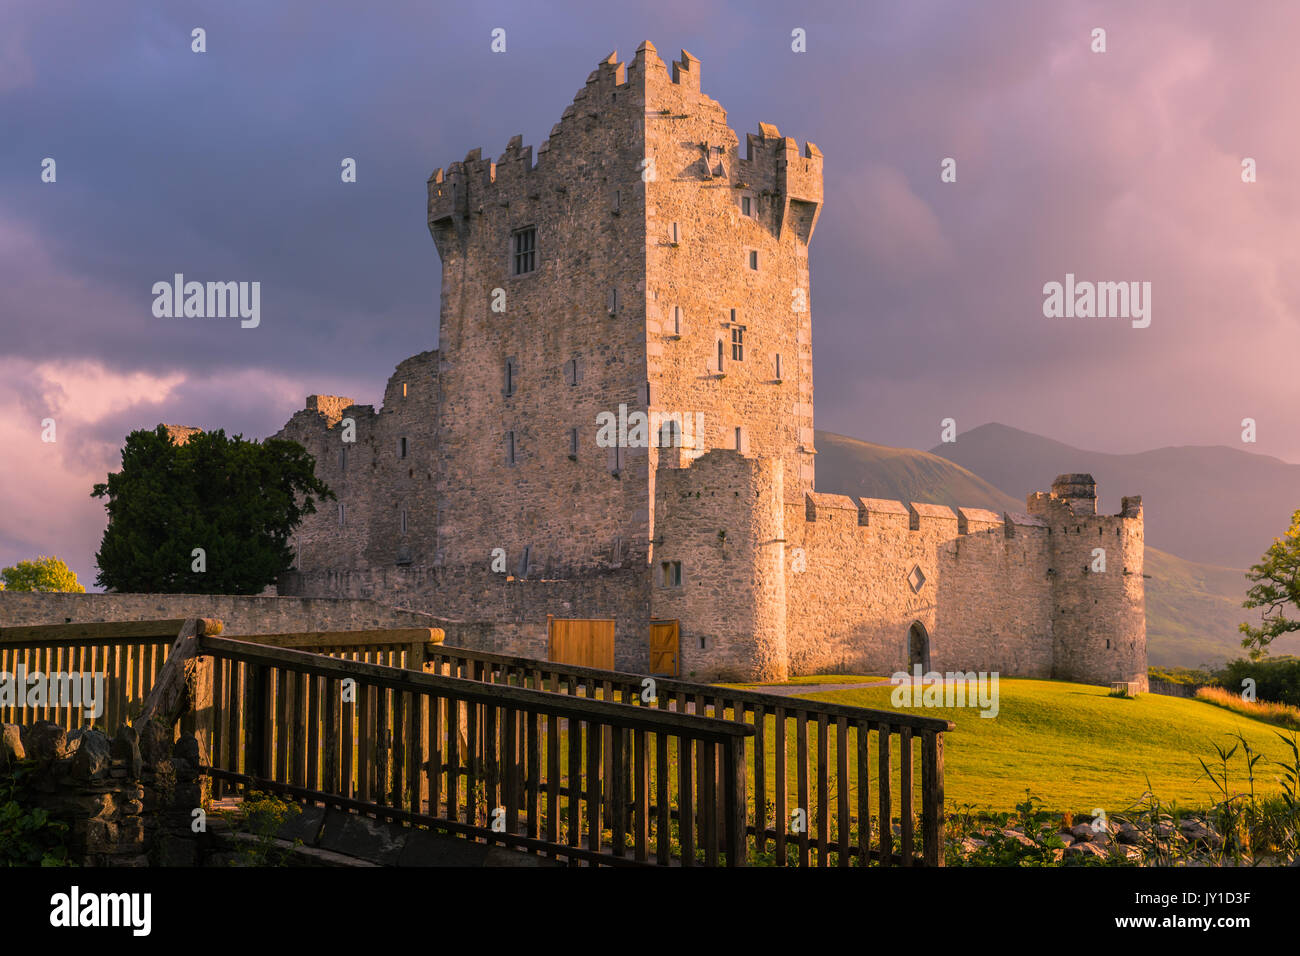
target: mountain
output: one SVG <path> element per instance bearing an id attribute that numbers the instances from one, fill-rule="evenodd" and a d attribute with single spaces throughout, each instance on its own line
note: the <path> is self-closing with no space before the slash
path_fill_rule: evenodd
<path id="1" fill-rule="evenodd" d="M 1149 662 L 1154 665 L 1196 667 L 1243 655 L 1238 624 L 1253 614 L 1240 606 L 1249 585 L 1243 570 L 1186 560 L 1152 546 L 1148 530 L 1145 560 Z M 819 430 L 816 434 L 818 490 L 831 493 L 984 508 L 997 512 L 1026 510 L 1023 498 L 1014 498 L 982 478 L 945 457 L 921 451 L 878 445 Z M 1272 654 L 1300 653 L 1300 635 L 1274 641 Z M 1052 470 L 1044 483 L 1025 486 L 1046 490 L 1057 473 L 1072 470 L 1070 465 Z M 1144 497 L 1147 519 L 1151 513 Z M 1065 456 L 1064 462 L 1079 461 Z"/>
<path id="2" fill-rule="evenodd" d="M 1025 512 L 1025 498 L 1016 499 L 976 475 L 941 456 L 920 451 L 879 445 L 818 430 L 815 434 L 816 448 L 816 488 L 823 492 L 959 506 L 984 508 L 1000 514 L 1005 511 Z"/>
<path id="3" fill-rule="evenodd" d="M 1224 446 L 1167 447 L 1135 454 L 1111 454 L 1087 451 L 994 422 L 957 435 L 957 441 L 940 445 L 931 452 L 964 467 L 1021 502 L 1030 491 L 1047 491 L 1058 473 L 1089 472 L 1098 482 L 1098 512 L 1117 513 L 1122 495 L 1142 495 L 1147 544 L 1202 564 L 1244 568 L 1258 562 L 1269 545 L 1289 527 L 1291 514 L 1300 506 L 1300 465 Z"/>

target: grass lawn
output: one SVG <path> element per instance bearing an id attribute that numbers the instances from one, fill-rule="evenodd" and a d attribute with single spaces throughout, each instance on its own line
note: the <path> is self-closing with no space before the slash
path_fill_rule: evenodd
<path id="1" fill-rule="evenodd" d="M 1281 760 L 1290 750 L 1276 735 L 1277 728 L 1202 701 L 1148 694 L 1133 699 L 1109 698 L 1107 688 L 1051 681 L 1001 679 L 997 717 L 981 718 L 977 709 L 919 708 L 911 712 L 951 719 L 958 729 L 945 735 L 945 804 L 950 811 L 966 803 L 979 809 L 1012 810 L 1028 789 L 1049 808 L 1089 813 L 1098 806 L 1113 814 L 1139 801 L 1150 785 L 1159 800 L 1190 808 L 1207 806 L 1216 801 L 1217 791 L 1204 776 L 1198 757 L 1217 770 L 1218 758 L 1212 743 L 1231 745 L 1233 732 L 1243 732 L 1252 747 L 1271 759 Z M 889 687 L 810 693 L 808 698 L 892 711 Z M 1277 793 L 1278 767 L 1262 763 L 1256 766 L 1256 791 Z M 1242 791 L 1248 787 L 1240 750 L 1230 763 L 1229 787 Z"/>

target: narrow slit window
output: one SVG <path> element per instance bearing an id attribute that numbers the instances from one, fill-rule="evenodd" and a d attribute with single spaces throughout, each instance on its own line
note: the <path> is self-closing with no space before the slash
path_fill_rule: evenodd
<path id="1" fill-rule="evenodd" d="M 408 453 L 408 441 L 407 437 L 403 436 L 398 439 L 398 456 L 403 459 L 407 457 Z"/>
<path id="2" fill-rule="evenodd" d="M 782 380 L 782 357 L 778 352 L 775 356 L 775 377 L 778 381 Z"/>
<path id="3" fill-rule="evenodd" d="M 407 510 L 403 509 L 400 513 L 400 526 L 402 534 L 406 534 L 408 529 Z"/>
<path id="4" fill-rule="evenodd" d="M 516 372 L 515 361 L 512 357 L 506 360 L 504 370 L 504 396 L 510 397 L 514 395 L 516 390 Z"/>
<path id="5" fill-rule="evenodd" d="M 579 429 L 575 427 L 569 430 L 569 451 L 568 455 L 571 460 L 577 460 L 579 443 Z"/>
<path id="6" fill-rule="evenodd" d="M 516 461 L 516 447 L 515 432 L 512 430 L 506 433 L 506 452 L 507 464 L 514 465 Z"/>
<path id="7" fill-rule="evenodd" d="M 338 515 L 339 527 L 345 527 L 346 514 L 345 511 L 345 503 L 340 502 L 338 506 Z"/>
<path id="8" fill-rule="evenodd" d="M 723 374 L 724 348 L 723 343 L 720 338 L 717 342 L 717 354 L 716 359 L 717 365 L 716 370 L 717 374 Z"/>
<path id="9" fill-rule="evenodd" d="M 682 333 L 682 308 L 679 306 L 674 306 L 673 311 L 672 334 L 680 336 Z"/>
<path id="10" fill-rule="evenodd" d="M 758 250 L 749 250 L 749 268 L 752 270 L 758 270 Z"/>

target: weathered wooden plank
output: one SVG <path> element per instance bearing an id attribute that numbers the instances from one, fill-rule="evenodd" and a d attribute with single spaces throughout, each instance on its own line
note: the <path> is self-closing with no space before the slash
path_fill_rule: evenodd
<path id="1" fill-rule="evenodd" d="M 786 851 L 787 833 L 790 823 L 787 800 L 788 796 L 788 782 L 786 774 L 787 753 L 786 730 L 786 714 L 783 706 L 775 706 L 774 711 L 774 816 L 777 866 L 786 866 L 788 861 Z"/>
<path id="2" fill-rule="evenodd" d="M 600 769 L 602 765 L 601 751 L 603 734 L 601 725 L 593 722 L 587 722 L 587 732 L 586 801 L 587 815 L 587 849 L 594 852 L 600 851 L 602 838 L 601 827 L 601 810 L 602 798 Z"/>
<path id="3" fill-rule="evenodd" d="M 891 764 L 890 757 L 891 743 L 890 736 L 891 726 L 886 723 L 878 723 L 877 728 L 878 732 L 879 766 L 878 786 L 879 790 L 879 842 L 880 862 L 882 866 L 892 866 L 893 844 L 891 798 Z"/>
<path id="4" fill-rule="evenodd" d="M 726 814 L 724 820 L 727 861 L 727 867 L 744 867 L 748 862 L 747 818 L 745 738 L 739 738 L 721 746 L 724 751 L 724 785 Z"/>
<path id="5" fill-rule="evenodd" d="M 900 780 L 899 797 L 899 808 L 901 832 L 900 836 L 902 865 L 911 867 L 914 863 L 913 854 L 913 788 L 912 765 L 912 730 L 908 727 L 901 727 L 899 733 Z"/>
<path id="6" fill-rule="evenodd" d="M 944 866 L 943 775 L 943 737 L 941 733 L 922 732 L 922 765 L 923 845 L 924 861 L 927 866 Z"/>
<path id="7" fill-rule="evenodd" d="M 668 735 L 661 731 L 655 734 L 655 772 L 657 821 L 656 830 L 656 860 L 659 865 L 666 866 L 670 864 L 671 846 L 670 799 L 671 771 L 669 762 Z"/>
<path id="8" fill-rule="evenodd" d="M 809 830 L 812 824 L 809 778 L 808 712 L 801 707 L 796 712 L 796 730 L 798 793 L 796 811 L 802 814 L 802 826 L 799 832 L 799 866 L 804 867 L 810 866 L 809 847 Z"/>
<path id="9" fill-rule="evenodd" d="M 405 651 L 414 644 L 423 648 L 429 644 L 440 644 L 445 636 L 441 628 L 393 628 L 346 631 L 312 631 L 241 635 L 231 635 L 231 639 L 272 647 L 342 651 L 344 649 L 374 652 L 395 650 Z"/>
<path id="10" fill-rule="evenodd" d="M 858 790 L 857 814 L 859 865 L 866 867 L 869 861 L 871 827 L 870 818 L 869 746 L 870 725 L 863 720 L 856 723 L 857 749 L 857 768 Z"/>
<path id="11" fill-rule="evenodd" d="M 847 719 L 842 716 L 836 719 L 836 764 L 837 768 L 836 785 L 838 842 L 837 865 L 841 867 L 848 867 L 850 860 L 851 830 L 849 792 L 850 777 L 848 760 L 849 752 L 849 740 Z"/>
<path id="12" fill-rule="evenodd" d="M 817 736 L 817 816 L 818 838 L 817 867 L 827 867 L 830 846 L 829 781 L 830 774 L 828 717 L 819 713 L 816 720 Z"/>
<path id="13" fill-rule="evenodd" d="M 163 637 L 174 638 L 188 619 L 201 621 L 199 635 L 217 636 L 222 632 L 222 622 L 216 619 L 190 618 L 146 621 L 94 622 L 42 625 L 0 626 L 0 643 L 39 642 L 50 645 L 68 641 L 90 641 L 102 644 L 113 643 L 119 638 L 141 639 Z"/>
<path id="14" fill-rule="evenodd" d="M 692 739 L 683 735 L 678 737 L 678 766 L 679 774 L 678 797 L 679 825 L 679 841 L 681 849 L 681 861 L 683 866 L 692 866 L 696 864 L 695 852 L 696 846 L 695 833 L 700 821 L 697 815 L 693 795 L 692 768 L 700 764 L 692 761 L 693 749 L 697 746 Z"/>

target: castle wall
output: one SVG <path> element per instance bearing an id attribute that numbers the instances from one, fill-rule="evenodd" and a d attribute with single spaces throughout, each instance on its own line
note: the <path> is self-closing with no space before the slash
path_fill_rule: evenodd
<path id="1" fill-rule="evenodd" d="M 319 597 L 276 597 L 206 594 L 99 593 L 47 593 L 0 591 L 0 626 L 13 626 L 116 621 L 138 621 L 203 617 L 221 619 L 227 636 L 321 630 L 350 630 L 398 627 L 443 627 L 443 622 L 435 616 L 396 607 L 378 601 Z M 445 642 L 456 644 L 449 631 Z"/>
<path id="2" fill-rule="evenodd" d="M 583 578 L 560 580 L 523 580 L 477 568 L 383 567 L 377 568 L 293 572 L 281 578 L 280 592 L 300 595 L 379 600 L 397 607 L 435 615 L 447 634 L 445 642 L 470 649 L 544 658 L 548 656 L 547 617 L 613 619 L 615 623 L 615 666 L 619 669 L 644 672 L 648 666 L 649 595 L 646 570 L 615 567 L 594 570 Z"/>

